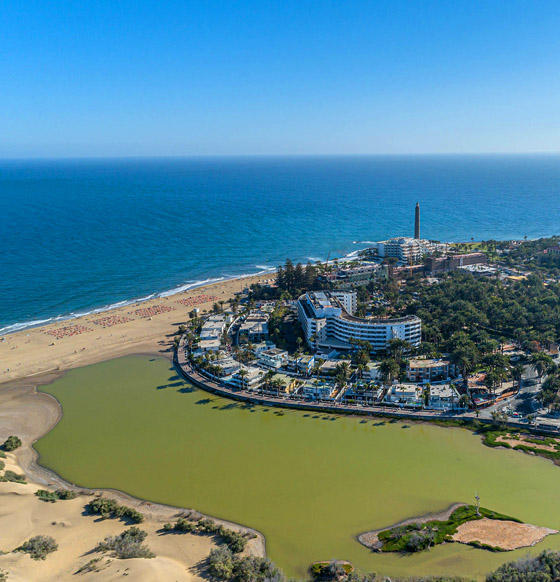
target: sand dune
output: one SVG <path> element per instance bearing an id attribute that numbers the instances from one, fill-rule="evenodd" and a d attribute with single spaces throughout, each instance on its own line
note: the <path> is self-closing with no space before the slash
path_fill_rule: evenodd
<path id="1" fill-rule="evenodd" d="M 28 484 L 0 482 L 0 569 L 9 572 L 9 582 L 57 582 L 82 580 L 86 582 L 108 582 L 126 577 L 135 582 L 179 582 L 201 580 L 206 557 L 215 545 L 211 538 L 189 534 L 163 534 L 159 532 L 164 523 L 174 521 L 184 510 L 138 500 L 116 491 L 105 492 L 86 490 L 77 499 L 47 503 L 36 497 L 35 492 L 39 488 L 53 489 L 68 485 L 52 472 L 37 465 L 32 443 L 52 428 L 60 417 L 60 406 L 51 395 L 36 392 L 34 384 L 47 382 L 57 375 L 52 373 L 34 378 L 18 380 L 0 386 L 0 443 L 11 434 L 17 434 L 23 441 L 23 446 L 3 459 L 7 469 L 26 474 Z M 84 513 L 84 507 L 93 496 L 100 494 L 137 509 L 144 514 L 145 520 L 139 527 L 148 533 L 146 543 L 157 556 L 152 559 L 138 559 L 118 560 L 92 552 L 93 548 L 108 535 L 117 535 L 126 529 L 127 524 L 115 519 L 102 520 Z M 34 535 L 51 535 L 57 542 L 60 548 L 42 561 L 33 560 L 26 554 L 11 552 Z M 246 552 L 253 555 L 265 555 L 264 538 L 259 534 L 248 545 Z M 103 558 L 96 564 L 99 571 L 75 573 L 93 558 Z M 216 520 L 230 528 L 242 531 L 250 531 L 238 525 Z"/>

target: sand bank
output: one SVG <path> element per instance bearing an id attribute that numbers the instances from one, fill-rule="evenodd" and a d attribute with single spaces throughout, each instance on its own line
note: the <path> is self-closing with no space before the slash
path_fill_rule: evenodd
<path id="1" fill-rule="evenodd" d="M 0 342 L 0 384 L 13 380 L 35 376 L 49 372 L 57 372 L 135 353 L 168 353 L 178 325 L 189 321 L 189 313 L 195 308 L 210 311 L 215 302 L 226 301 L 250 284 L 271 278 L 269 274 L 223 281 L 166 297 L 155 298 L 151 300 L 40 327 L 25 330 L 4 336 L 4 340 Z"/>
<path id="2" fill-rule="evenodd" d="M 525 547 L 533 546 L 537 543 L 543 540 L 546 536 L 558 533 L 558 531 L 544 527 L 510 521 L 503 521 L 484 518 L 479 520 L 467 522 L 459 526 L 456 534 L 453 535 L 453 540 L 462 543 L 469 543 L 475 541 L 493 547 L 498 547 L 504 550 L 512 550 Z"/>

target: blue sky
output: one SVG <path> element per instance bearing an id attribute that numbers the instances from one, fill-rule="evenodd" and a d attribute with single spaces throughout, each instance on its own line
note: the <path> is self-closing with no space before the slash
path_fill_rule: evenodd
<path id="1" fill-rule="evenodd" d="M 560 152 L 560 0 L 382 1 L 246 1 L 216 2 L 209 0 L 170 2 L 6 0 L 0 4 L 0 157 L 69 156 L 409 153 L 496 152 Z"/>

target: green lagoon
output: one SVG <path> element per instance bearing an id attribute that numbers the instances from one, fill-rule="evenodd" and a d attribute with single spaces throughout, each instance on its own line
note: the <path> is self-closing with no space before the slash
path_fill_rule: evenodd
<path id="1" fill-rule="evenodd" d="M 481 445 L 480 438 L 466 430 L 273 409 L 247 406 L 210 395 L 183 382 L 166 359 L 130 356 L 72 371 L 43 389 L 61 401 L 64 415 L 58 426 L 36 444 L 42 463 L 73 483 L 96 488 L 116 488 L 143 499 L 186 507 L 256 528 L 266 535 L 268 554 L 290 575 L 303 577 L 311 561 L 335 558 L 351 560 L 361 569 L 395 576 L 451 573 L 476 577 L 530 550 L 494 554 L 458 544 L 447 544 L 410 557 L 374 554 L 355 541 L 357 533 L 388 525 L 407 517 L 440 510 L 457 501 L 471 502 L 478 491 L 482 505 L 534 524 L 560 529 L 560 469 L 551 462 L 512 451 L 491 449 Z M 560 549 L 560 535 L 549 537 L 529 551 L 536 553 L 547 547 Z"/>

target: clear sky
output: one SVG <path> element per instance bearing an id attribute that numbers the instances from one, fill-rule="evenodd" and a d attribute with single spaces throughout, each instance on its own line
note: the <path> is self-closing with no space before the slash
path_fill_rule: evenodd
<path id="1" fill-rule="evenodd" d="M 431 0 L 403 1 L 301 0 L 163 1 L 4 0 L 0 5 L 0 157 L 162 155 L 412 153 L 459 152 L 560 152 L 560 0 Z"/>

